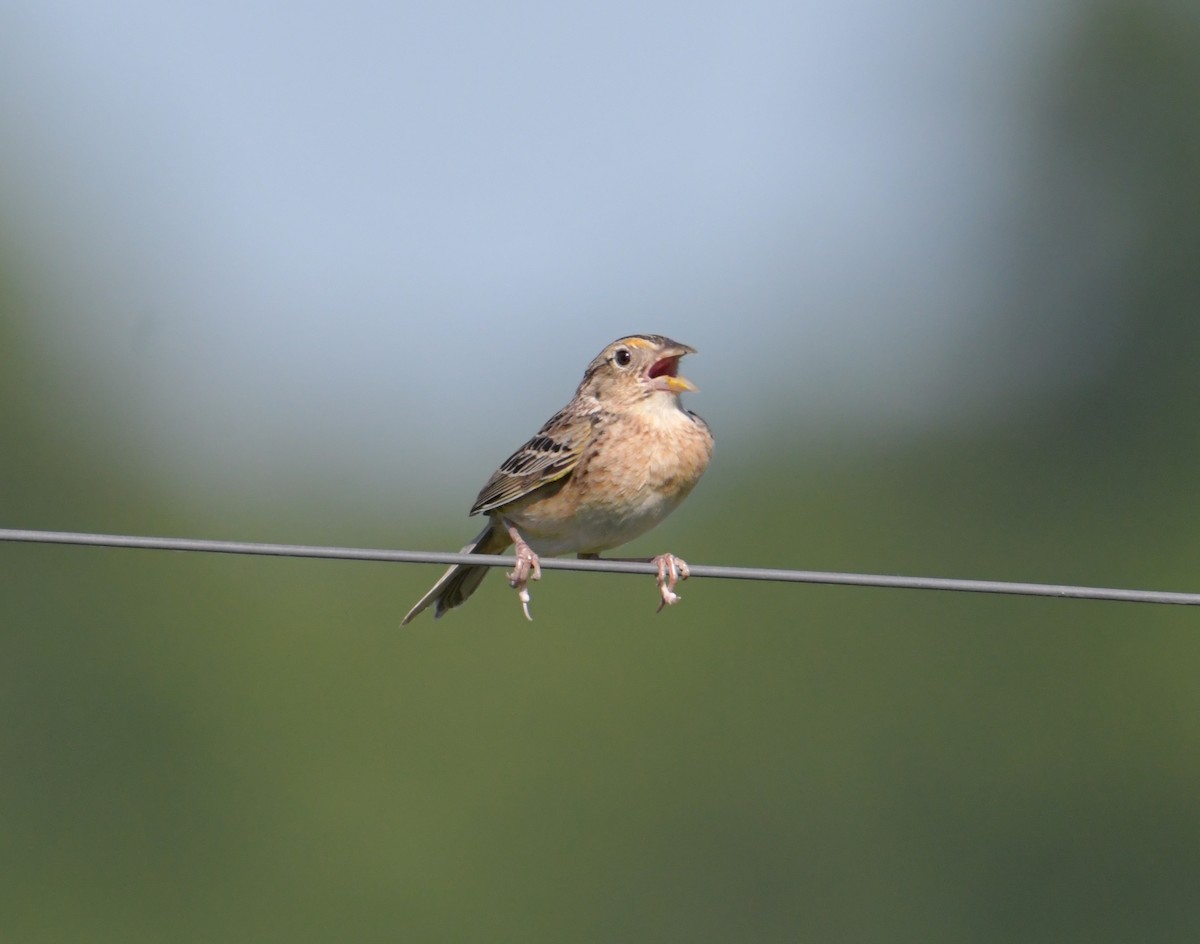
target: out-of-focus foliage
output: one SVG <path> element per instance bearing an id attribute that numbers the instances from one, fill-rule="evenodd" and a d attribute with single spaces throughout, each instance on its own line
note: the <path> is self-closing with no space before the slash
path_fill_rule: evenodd
<path id="1" fill-rule="evenodd" d="M 1200 758 L 1200 623 L 1191 610 L 1061 601 L 695 581 L 681 606 L 656 617 L 650 581 L 551 573 L 534 588 L 535 623 L 529 626 L 496 576 L 464 610 L 399 631 L 398 618 L 436 574 L 429 568 L 0 545 L 0 938 L 15 941 L 755 940 L 1070 941 L 1188 940 L 1199 932 Z M 1011 274 L 986 307 L 1006 310 L 993 356 L 1002 358 L 1061 318 L 1064 360 L 1096 324 L 1115 342 L 1091 386 L 997 425 L 873 449 L 764 433 L 761 452 L 718 455 L 712 475 L 671 523 L 642 544 L 703 561 L 1195 589 L 1200 568 L 1195 509 L 1200 215 L 1200 50 L 1193 20 L 1119 3 L 1098 8 L 1045 95 L 1046 135 L 1031 146 L 1030 195 L 1011 245 Z M 81 429 L 54 369 L 25 337 L 38 307 L 8 279 L 1 285 L 0 500 L 6 525 L 288 538 L 274 508 L 225 530 L 177 511 L 105 449 L 103 430 Z M 341 521 L 299 506 L 287 526 L 314 542 L 451 546 L 471 533 L 417 521 L 422 496 L 398 492 L 396 508 L 376 521 Z M 1111 194 L 1119 264 L 1101 293 L 1055 267 Z"/>

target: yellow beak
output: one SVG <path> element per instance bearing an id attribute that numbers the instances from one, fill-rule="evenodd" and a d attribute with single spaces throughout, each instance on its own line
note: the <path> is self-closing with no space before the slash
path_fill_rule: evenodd
<path id="1" fill-rule="evenodd" d="M 662 378 L 669 390 L 676 393 L 689 392 L 698 392 L 698 388 L 684 377 L 676 376 L 670 376 Z"/>

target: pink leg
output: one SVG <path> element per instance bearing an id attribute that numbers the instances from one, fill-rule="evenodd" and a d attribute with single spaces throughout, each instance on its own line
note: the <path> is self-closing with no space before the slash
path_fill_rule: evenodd
<path id="1" fill-rule="evenodd" d="M 513 541 L 516 560 L 514 571 L 507 575 L 510 585 L 517 590 L 525 617 L 532 622 L 532 617 L 529 610 L 530 595 L 527 588 L 527 583 L 529 579 L 537 580 L 541 579 L 540 562 L 538 556 L 525 541 L 515 527 L 508 519 L 501 517 L 501 521 Z"/>
<path id="2" fill-rule="evenodd" d="M 678 581 L 689 579 L 689 570 L 685 560 L 668 553 L 659 555 L 652 559 L 658 570 L 657 583 L 662 599 L 656 612 L 661 612 L 664 606 L 676 604 L 682 598 L 673 592 Z"/>
<path id="3" fill-rule="evenodd" d="M 662 598 L 656 612 L 661 612 L 664 606 L 672 605 L 680 601 L 681 597 L 673 591 L 679 581 L 689 579 L 689 568 L 684 560 L 672 554 L 666 553 L 649 559 L 643 558 L 606 558 L 612 560 L 644 562 L 654 563 L 658 569 L 657 584 Z M 582 553 L 577 555 L 581 559 L 601 559 L 598 553 Z"/>

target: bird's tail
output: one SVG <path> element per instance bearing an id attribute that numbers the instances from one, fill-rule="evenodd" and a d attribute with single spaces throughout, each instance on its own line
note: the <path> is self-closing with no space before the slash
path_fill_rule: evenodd
<path id="1" fill-rule="evenodd" d="M 426 594 L 418 601 L 401 621 L 401 625 L 406 625 L 431 604 L 435 604 L 435 618 L 440 618 L 446 611 L 462 604 L 477 589 L 490 568 L 476 565 L 458 564 L 450 567 Z M 501 552 L 512 543 L 508 535 L 499 529 L 494 528 L 490 519 L 483 531 L 471 542 L 462 548 L 461 553 L 495 554 Z"/>

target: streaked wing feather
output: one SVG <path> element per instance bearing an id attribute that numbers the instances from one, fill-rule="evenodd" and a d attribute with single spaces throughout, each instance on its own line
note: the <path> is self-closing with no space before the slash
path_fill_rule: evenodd
<path id="1" fill-rule="evenodd" d="M 550 419 L 535 436 L 503 462 L 479 493 L 470 514 L 485 513 L 524 497 L 539 487 L 562 478 L 571 472 L 579 462 L 594 427 L 593 416 L 587 413 L 570 413 L 560 412 Z"/>

